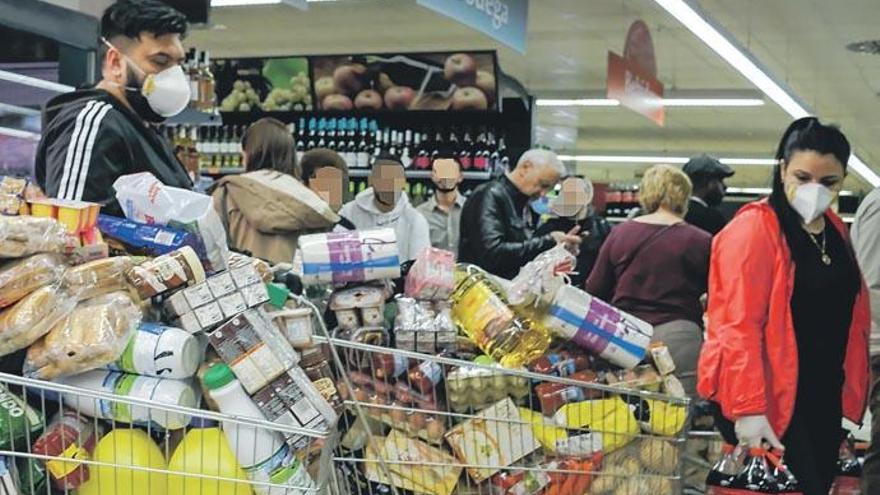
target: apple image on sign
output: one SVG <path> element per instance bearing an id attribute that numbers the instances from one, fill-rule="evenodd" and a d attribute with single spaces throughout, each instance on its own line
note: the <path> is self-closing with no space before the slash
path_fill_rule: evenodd
<path id="1" fill-rule="evenodd" d="M 347 96 L 339 94 L 329 94 L 322 101 L 322 108 L 326 110 L 336 110 L 345 111 L 352 110 L 353 106 L 352 100 Z"/>
<path id="2" fill-rule="evenodd" d="M 475 87 L 464 87 L 455 91 L 452 97 L 451 110 L 484 110 L 488 109 L 488 101 L 484 92 Z"/>
<path id="3" fill-rule="evenodd" d="M 336 92 L 335 85 L 333 78 L 329 76 L 325 76 L 320 78 L 315 81 L 314 87 L 315 91 L 318 101 L 323 101 L 325 97 Z"/>
<path id="4" fill-rule="evenodd" d="M 471 55 L 464 53 L 456 53 L 447 58 L 444 65 L 444 77 L 449 81 L 461 87 L 472 86 L 476 85 L 477 71 L 477 65 L 475 60 Z"/>
<path id="5" fill-rule="evenodd" d="M 385 105 L 392 110 L 404 110 L 409 108 L 416 96 L 416 92 L 412 88 L 405 86 L 394 86 L 386 91 L 384 97 Z"/>
<path id="6" fill-rule="evenodd" d="M 379 110 L 383 108 L 383 98 L 380 93 L 372 89 L 367 89 L 360 92 L 354 100 L 354 105 L 356 109 Z"/>
<path id="7" fill-rule="evenodd" d="M 496 83 L 495 76 L 488 71 L 478 70 L 476 77 L 476 82 L 475 86 L 485 94 L 489 104 L 492 105 L 496 97 Z"/>
<path id="8" fill-rule="evenodd" d="M 333 78 L 336 87 L 339 92 L 349 95 L 354 95 L 361 91 L 365 85 L 363 79 L 367 69 L 363 64 L 348 64 L 337 67 L 334 71 Z"/>

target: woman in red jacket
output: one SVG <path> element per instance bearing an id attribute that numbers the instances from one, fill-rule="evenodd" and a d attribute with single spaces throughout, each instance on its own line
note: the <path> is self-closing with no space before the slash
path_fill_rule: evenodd
<path id="1" fill-rule="evenodd" d="M 785 448 L 788 465 L 799 479 L 805 495 L 826 495 L 835 475 L 842 415 L 860 424 L 865 409 L 869 377 L 867 338 L 870 322 L 867 293 L 845 229 L 839 217 L 828 209 L 841 189 L 851 148 L 845 136 L 835 127 L 824 125 L 814 118 L 802 118 L 791 124 L 779 144 L 771 198 L 745 206 L 714 241 L 710 264 L 708 336 L 701 353 L 698 371 L 698 393 L 719 405 L 718 426 L 728 442 L 759 446 L 765 441 L 778 448 Z"/>

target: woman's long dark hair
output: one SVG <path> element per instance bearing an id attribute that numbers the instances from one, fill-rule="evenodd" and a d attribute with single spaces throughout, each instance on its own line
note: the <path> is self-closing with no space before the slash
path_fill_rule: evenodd
<path id="1" fill-rule="evenodd" d="M 805 249 L 803 244 L 794 241 L 796 235 L 804 235 L 801 225 L 802 220 L 800 216 L 791 206 L 786 195 L 782 178 L 782 164 L 788 164 L 793 155 L 799 151 L 813 151 L 822 155 L 833 155 L 841 164 L 845 173 L 851 150 L 850 143 L 837 126 L 823 124 L 816 117 L 805 117 L 792 122 L 781 138 L 776 153 L 777 164 L 774 168 L 771 194 L 768 200 L 778 218 L 787 243 L 795 260 L 814 255 L 811 249 Z"/>
<path id="2" fill-rule="evenodd" d="M 273 118 L 261 118 L 249 127 L 242 138 L 242 146 L 247 158 L 246 168 L 248 172 L 264 169 L 270 169 L 298 177 L 295 160 L 295 141 L 283 122 Z"/>

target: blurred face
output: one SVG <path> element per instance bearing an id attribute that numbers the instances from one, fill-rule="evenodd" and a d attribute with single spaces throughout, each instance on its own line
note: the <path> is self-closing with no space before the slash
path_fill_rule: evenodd
<path id="1" fill-rule="evenodd" d="M 374 189 L 376 201 L 385 206 L 393 207 L 397 202 L 406 184 L 404 171 L 403 167 L 397 164 L 384 164 L 374 167 L 370 180 L 371 185 Z"/>
<path id="2" fill-rule="evenodd" d="M 331 166 L 326 166 L 317 169 L 309 181 L 309 188 L 330 205 L 334 211 L 338 211 L 342 208 L 343 190 L 343 174 L 341 170 Z"/>
<path id="3" fill-rule="evenodd" d="M 569 177 L 562 182 L 559 194 L 551 203 L 551 208 L 554 213 L 561 217 L 570 218 L 581 218 L 585 215 L 589 202 L 593 199 L 588 197 L 585 183 L 582 178 L 573 177 Z"/>
<path id="4" fill-rule="evenodd" d="M 832 154 L 820 154 L 814 151 L 797 151 L 793 155 L 787 163 L 783 163 L 781 168 L 782 178 L 786 193 L 790 200 L 799 186 L 813 183 L 823 186 L 831 191 L 835 197 L 841 191 L 845 177 L 845 168 Z"/>
<path id="5" fill-rule="evenodd" d="M 529 161 L 521 163 L 513 172 L 519 176 L 518 186 L 521 192 L 532 199 L 537 199 L 547 194 L 559 181 L 560 175 L 556 170 L 551 167 L 537 167 Z"/>
<path id="6" fill-rule="evenodd" d="M 709 206 L 717 206 L 721 204 L 726 193 L 726 186 L 723 178 L 713 178 L 708 183 L 704 199 Z"/>
<path id="7" fill-rule="evenodd" d="M 446 192 L 454 191 L 463 180 L 462 174 L 459 165 L 455 160 L 449 159 L 439 159 L 434 161 L 432 168 L 432 180 L 439 191 Z"/>

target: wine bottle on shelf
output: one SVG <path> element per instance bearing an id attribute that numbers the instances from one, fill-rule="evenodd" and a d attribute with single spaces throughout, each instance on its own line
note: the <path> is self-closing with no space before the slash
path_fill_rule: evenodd
<path id="1" fill-rule="evenodd" d="M 473 165 L 473 159 L 474 145 L 470 133 L 466 130 L 464 133 L 460 148 L 458 155 L 460 165 L 463 170 L 470 170 Z"/>
<path id="2" fill-rule="evenodd" d="M 478 171 L 485 171 L 487 168 L 487 163 L 489 159 L 488 147 L 487 147 L 485 130 L 482 130 L 478 135 L 473 149 L 472 168 Z"/>
<path id="3" fill-rule="evenodd" d="M 210 167 L 210 159 L 205 146 L 207 134 L 207 127 L 199 127 L 197 129 L 196 150 L 199 156 L 199 165 L 200 169 L 205 170 Z"/>
<path id="4" fill-rule="evenodd" d="M 370 151 L 370 145 L 369 140 L 370 136 L 369 121 L 364 117 L 360 122 L 359 135 L 359 139 L 356 151 L 356 163 L 355 168 L 363 169 L 369 167 Z"/>
<path id="5" fill-rule="evenodd" d="M 241 153 L 241 142 L 244 130 L 245 130 L 244 126 L 232 126 L 233 133 L 230 148 L 232 153 L 231 158 L 231 167 L 236 168 L 242 168 Z"/>
<path id="6" fill-rule="evenodd" d="M 373 155 L 372 159 L 373 161 L 377 159 L 381 156 L 383 148 L 383 140 L 387 131 L 385 133 L 377 128 L 375 131 L 374 144 Z"/>
<path id="7" fill-rule="evenodd" d="M 345 137 L 345 160 L 349 168 L 356 168 L 358 163 L 358 143 L 356 139 L 357 120 L 354 118 L 348 119 L 347 131 Z"/>
<path id="8" fill-rule="evenodd" d="M 510 171 L 510 160 L 507 152 L 507 148 L 504 135 L 499 137 L 498 144 L 498 150 L 499 160 L 495 163 L 495 167 L 492 172 L 494 176 L 500 176 L 505 174 Z"/>
<path id="9" fill-rule="evenodd" d="M 325 147 L 337 151 L 337 143 L 336 139 L 337 133 L 337 126 L 338 122 L 337 119 L 330 118 L 327 122 L 326 129 L 326 138 Z"/>
<path id="10" fill-rule="evenodd" d="M 193 109 L 197 109 L 200 101 L 199 94 L 199 72 L 197 55 L 197 51 L 194 47 L 189 50 L 187 57 L 186 72 L 190 87 L 190 97 L 189 108 Z"/>
<path id="11" fill-rule="evenodd" d="M 216 98 L 215 91 L 215 79 L 213 73 L 210 68 L 210 57 L 208 51 L 206 50 L 201 52 L 199 67 L 199 110 L 206 112 L 214 111 Z"/>
<path id="12" fill-rule="evenodd" d="M 386 148 L 391 158 L 399 159 L 400 155 L 399 156 L 400 151 L 398 147 L 397 148 L 399 137 L 399 132 L 395 130 L 391 130 L 391 137 L 388 145 Z"/>
<path id="13" fill-rule="evenodd" d="M 415 156 L 413 164 L 415 169 L 424 170 L 430 168 L 430 160 L 428 152 L 427 133 L 417 133 L 415 135 L 415 140 L 414 144 Z"/>
<path id="14" fill-rule="evenodd" d="M 440 154 L 446 150 L 443 149 L 445 145 L 442 133 L 439 129 L 435 135 L 433 142 L 431 144 L 430 160 L 427 168 L 429 168 L 435 159 L 437 159 Z"/>
<path id="15" fill-rule="evenodd" d="M 461 144 L 457 135 L 457 131 L 453 128 L 450 132 L 447 144 L 449 148 L 449 152 L 453 154 L 453 155 L 457 155 L 461 150 Z"/>
<path id="16" fill-rule="evenodd" d="M 309 119 L 308 130 L 308 139 L 307 143 L 305 147 L 306 151 L 310 150 L 315 148 L 317 144 L 317 137 L 316 135 L 317 119 L 313 117 Z"/>
<path id="17" fill-rule="evenodd" d="M 326 119 L 322 118 L 318 120 L 317 140 L 316 147 L 319 148 L 326 148 L 327 144 L 326 137 L 326 125 L 327 127 Z"/>

